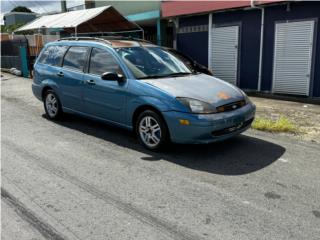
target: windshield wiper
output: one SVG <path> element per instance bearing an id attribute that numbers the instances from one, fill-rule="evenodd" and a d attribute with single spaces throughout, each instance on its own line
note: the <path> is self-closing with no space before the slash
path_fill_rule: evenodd
<path id="1" fill-rule="evenodd" d="M 148 75 L 148 76 L 137 78 L 140 79 L 150 79 L 163 78 L 168 76 L 166 75 Z"/>
<path id="2" fill-rule="evenodd" d="M 139 78 L 140 79 L 150 79 L 155 78 L 153 79 L 159 78 L 174 77 L 189 75 L 193 74 L 192 73 L 184 72 L 176 72 L 178 73 L 174 73 L 163 75 L 151 75 Z"/>
<path id="3" fill-rule="evenodd" d="M 193 73 L 185 72 L 176 72 L 178 73 L 174 73 L 166 75 L 168 77 L 174 77 L 181 76 L 190 75 Z"/>

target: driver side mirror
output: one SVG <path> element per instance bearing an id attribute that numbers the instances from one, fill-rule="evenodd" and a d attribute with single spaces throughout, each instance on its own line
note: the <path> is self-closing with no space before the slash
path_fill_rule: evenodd
<path id="1" fill-rule="evenodd" d="M 102 80 L 112 81 L 116 81 L 121 82 L 124 80 L 124 76 L 121 74 L 120 74 L 113 72 L 106 72 L 102 74 L 101 77 Z"/>

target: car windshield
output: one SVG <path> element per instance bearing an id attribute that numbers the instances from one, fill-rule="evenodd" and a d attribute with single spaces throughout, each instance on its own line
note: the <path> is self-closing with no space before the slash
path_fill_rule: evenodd
<path id="1" fill-rule="evenodd" d="M 162 48 L 158 47 L 124 47 L 122 48 L 117 48 L 116 50 L 119 55 L 124 61 L 128 67 L 137 79 L 159 78 L 170 77 L 177 77 L 182 76 L 189 75 L 193 73 L 186 63 L 172 53 Z"/>

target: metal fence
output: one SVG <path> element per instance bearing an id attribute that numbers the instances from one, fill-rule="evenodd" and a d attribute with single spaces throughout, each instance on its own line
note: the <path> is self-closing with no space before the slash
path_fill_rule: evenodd
<path id="1" fill-rule="evenodd" d="M 28 42 L 26 38 L 21 37 L 21 38 L 10 39 L 6 39 L 1 41 L 1 68 L 16 68 L 22 70 L 21 54 L 20 50 L 22 47 L 27 48 L 28 44 Z"/>
<path id="2" fill-rule="evenodd" d="M 12 42 L 13 44 L 17 44 L 20 40 L 26 41 L 29 43 L 28 44 L 30 56 L 37 56 L 45 44 L 54 41 L 58 40 L 60 37 L 59 35 L 44 35 L 40 34 L 28 35 L 17 35 L 5 34 L 1 34 L 1 42 L 13 41 Z"/>
<path id="3" fill-rule="evenodd" d="M 29 75 L 30 70 L 32 70 L 34 61 L 39 54 L 41 50 L 46 43 L 58 40 L 60 37 L 57 35 L 43 35 L 39 34 L 29 35 L 21 35 L 1 34 L 1 68 L 15 68 L 22 71 L 22 73 L 25 77 Z"/>

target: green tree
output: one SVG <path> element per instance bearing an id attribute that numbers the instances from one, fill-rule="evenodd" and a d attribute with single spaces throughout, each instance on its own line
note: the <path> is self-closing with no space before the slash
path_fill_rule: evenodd
<path id="1" fill-rule="evenodd" d="M 24 25 L 23 23 L 20 23 L 12 25 L 9 26 L 1 25 L 1 33 L 11 33 L 15 31 L 15 30 Z"/>
<path id="2" fill-rule="evenodd" d="M 10 11 L 13 12 L 27 12 L 32 13 L 32 11 L 28 8 L 24 6 L 18 6 L 14 8 Z"/>

